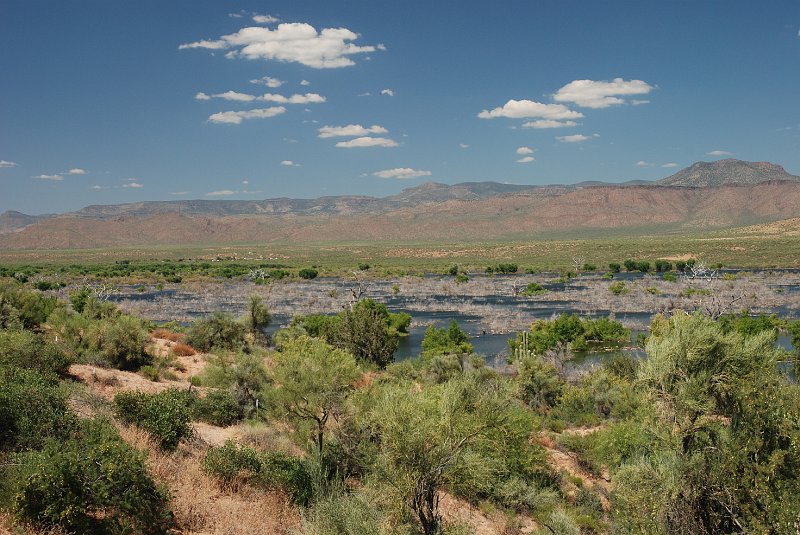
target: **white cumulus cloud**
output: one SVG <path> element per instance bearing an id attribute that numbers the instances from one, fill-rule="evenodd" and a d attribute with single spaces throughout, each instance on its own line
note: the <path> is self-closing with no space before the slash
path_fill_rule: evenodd
<path id="1" fill-rule="evenodd" d="M 72 168 L 66 172 L 66 174 L 71 175 L 83 175 L 87 174 L 87 171 L 81 168 Z"/>
<path id="2" fill-rule="evenodd" d="M 387 88 L 380 91 L 381 95 L 386 95 L 392 97 L 396 96 L 394 90 Z"/>
<path id="3" fill-rule="evenodd" d="M 679 164 L 672 162 L 664 164 L 660 167 L 665 168 L 674 168 L 679 167 Z"/>
<path id="4" fill-rule="evenodd" d="M 712 156 L 731 156 L 732 154 L 731 152 L 722 150 L 714 150 L 707 153 L 705 154 Z"/>
<path id="5" fill-rule="evenodd" d="M 250 80 L 250 83 L 264 85 L 271 88 L 277 88 L 283 85 L 285 81 L 273 77 L 265 76 L 260 78 Z"/>
<path id="6" fill-rule="evenodd" d="M 127 183 L 122 185 L 123 188 L 141 188 L 145 187 L 140 183 L 135 181 L 131 181 Z"/>
<path id="7" fill-rule="evenodd" d="M 635 165 L 638 167 L 653 167 L 656 165 L 653 163 L 641 160 L 639 161 L 637 161 Z"/>
<path id="8" fill-rule="evenodd" d="M 577 126 L 577 122 L 569 120 L 565 121 L 561 121 L 549 119 L 539 119 L 541 120 L 530 121 L 523 123 L 522 126 L 524 128 L 545 129 Z"/>
<path id="9" fill-rule="evenodd" d="M 561 142 L 568 143 L 573 143 L 582 142 L 590 139 L 593 137 L 599 137 L 598 133 L 591 136 L 580 134 L 575 134 L 573 135 L 561 136 L 557 136 L 556 139 Z"/>
<path id="10" fill-rule="evenodd" d="M 625 103 L 624 97 L 634 95 L 641 95 L 650 93 L 655 87 L 641 80 L 631 80 L 627 81 L 621 78 L 616 78 L 611 81 L 575 80 L 562 87 L 553 95 L 553 99 L 558 102 L 570 102 L 582 107 L 593 108 L 604 108 Z"/>
<path id="11" fill-rule="evenodd" d="M 350 124 L 345 126 L 324 126 L 318 129 L 319 135 L 320 138 L 343 137 L 349 137 L 364 136 L 372 134 L 383 134 L 388 133 L 387 129 L 378 125 L 373 125 L 369 127 L 364 127 L 359 124 Z"/>
<path id="12" fill-rule="evenodd" d="M 362 46 L 354 44 L 358 34 L 346 28 L 325 28 L 318 32 L 312 25 L 305 23 L 281 23 L 274 29 L 263 27 L 246 27 L 233 34 L 225 35 L 215 40 L 203 40 L 179 45 L 179 49 L 202 48 L 212 50 L 232 49 L 226 56 L 300 63 L 313 68 L 336 68 L 350 66 L 356 64 L 351 57 L 357 54 L 369 53 L 386 48 L 379 45 L 375 46 L 369 45 Z"/>
<path id="13" fill-rule="evenodd" d="M 531 154 L 535 151 L 534 150 L 530 148 L 525 146 L 521 146 L 516 149 L 516 154 L 521 155 Z"/>
<path id="14" fill-rule="evenodd" d="M 41 174 L 39 175 L 31 177 L 33 178 L 43 180 L 48 180 L 59 181 L 63 180 L 63 176 L 59 174 Z"/>
<path id="15" fill-rule="evenodd" d="M 283 104 L 299 104 L 322 103 L 326 102 L 326 97 L 316 93 L 294 94 L 288 97 L 280 94 L 266 93 L 260 96 L 253 95 L 234 91 L 226 91 L 228 92 L 214 94 L 210 96 L 200 92 L 195 98 L 199 100 L 206 100 L 213 98 L 237 102 L 251 102 L 255 101 L 272 102 Z"/>
<path id="16" fill-rule="evenodd" d="M 469 148 L 470 146 L 469 144 L 461 143 L 459 143 L 459 147 L 463 149 Z"/>
<path id="17" fill-rule="evenodd" d="M 311 84 L 312 83 L 305 79 L 302 79 L 299 84 L 302 86 L 307 86 Z"/>
<path id="18" fill-rule="evenodd" d="M 0 168 L 10 168 L 18 166 L 18 164 L 12 161 L 0 160 Z"/>
<path id="19" fill-rule="evenodd" d="M 582 113 L 572 110 L 561 104 L 547 104 L 529 100 L 512 100 L 508 101 L 505 105 L 489 110 L 484 110 L 479 113 L 478 117 L 484 119 L 489 119 L 501 117 L 512 118 L 539 118 L 556 120 L 563 119 L 572 119 L 584 117 Z"/>
<path id="20" fill-rule="evenodd" d="M 210 100 L 212 97 L 207 94 L 203 92 L 197 92 L 194 98 L 197 100 Z"/>
<path id="21" fill-rule="evenodd" d="M 532 156 L 527 156 L 520 159 L 516 160 L 517 163 L 529 163 L 535 161 L 535 158 Z"/>
<path id="22" fill-rule="evenodd" d="M 391 139 L 381 137 L 377 137 L 363 136 L 365 137 L 360 137 L 350 140 L 337 142 L 335 146 L 341 148 L 351 148 L 374 147 L 394 147 L 399 146 L 397 142 Z"/>
<path id="23" fill-rule="evenodd" d="M 374 171 L 373 175 L 380 178 L 389 179 L 409 179 L 426 176 L 431 176 L 431 171 L 425 170 L 417 170 L 410 168 L 394 168 L 375 172 Z"/>
<path id="24" fill-rule="evenodd" d="M 243 120 L 250 119 L 263 119 L 277 116 L 285 112 L 286 108 L 282 106 L 274 107 L 241 111 L 228 111 L 216 113 L 209 116 L 208 120 L 213 123 L 226 124 L 240 124 Z"/>
<path id="25" fill-rule="evenodd" d="M 295 161 L 289 160 L 284 160 L 280 162 L 281 166 L 298 167 L 300 166 L 300 164 L 293 162 Z"/>

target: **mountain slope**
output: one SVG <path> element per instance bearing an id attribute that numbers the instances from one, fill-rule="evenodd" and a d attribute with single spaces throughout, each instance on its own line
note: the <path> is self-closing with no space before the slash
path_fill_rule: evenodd
<path id="1" fill-rule="evenodd" d="M 800 177 L 787 173 L 782 166 L 766 162 L 750 162 L 733 159 L 724 159 L 719 161 L 709 162 L 698 162 L 666 178 L 659 180 L 657 184 L 667 186 L 680 186 L 699 187 L 718 186 L 731 184 L 746 185 L 751 185 L 771 181 L 800 181 Z"/>
<path id="2" fill-rule="evenodd" d="M 473 200 L 453 199 L 442 202 L 405 206 L 381 213 L 334 213 L 305 214 L 273 212 L 254 215 L 204 216 L 173 212 L 141 216 L 129 215 L 100 219 L 71 216 L 51 218 L 13 233 L 0 235 L 0 249 L 47 249 L 171 245 L 340 242 L 370 241 L 399 242 L 469 241 L 536 238 L 604 232 L 700 232 L 763 223 L 800 216 L 800 183 L 783 181 L 749 186 L 726 186 L 703 188 L 651 186 L 591 187 L 550 195 L 502 195 Z"/>

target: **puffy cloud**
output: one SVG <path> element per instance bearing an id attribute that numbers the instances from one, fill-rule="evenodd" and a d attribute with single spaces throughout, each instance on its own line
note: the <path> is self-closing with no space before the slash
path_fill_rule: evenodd
<path id="1" fill-rule="evenodd" d="M 274 102 L 278 103 L 295 104 L 324 103 L 327 98 L 316 93 L 296 94 L 286 97 L 282 95 L 266 93 L 258 98 L 257 100 Z"/>
<path id="2" fill-rule="evenodd" d="M 142 184 L 135 181 L 131 181 L 127 183 L 122 185 L 123 188 L 141 188 L 145 187 Z"/>
<path id="3" fill-rule="evenodd" d="M 0 168 L 10 168 L 18 166 L 18 164 L 12 161 L 0 160 Z"/>
<path id="4" fill-rule="evenodd" d="M 380 178 L 387 179 L 409 179 L 432 175 L 431 171 L 423 170 L 417 170 L 410 168 L 394 168 L 375 172 L 374 171 L 373 175 Z"/>
<path id="5" fill-rule="evenodd" d="M 523 123 L 522 126 L 524 128 L 545 129 L 567 127 L 577 126 L 577 122 L 569 120 L 565 121 L 561 121 L 549 119 L 541 119 L 539 120 L 531 121 Z"/>
<path id="6" fill-rule="evenodd" d="M 66 174 L 71 175 L 83 175 L 87 174 L 87 171 L 81 168 L 72 168 L 66 172 Z"/>
<path id="7" fill-rule="evenodd" d="M 280 162 L 281 166 L 298 167 L 300 166 L 300 164 L 293 162 L 295 161 L 289 160 L 284 160 Z"/>
<path id="8" fill-rule="evenodd" d="M 258 24 L 269 24 L 279 22 L 280 19 L 273 16 L 267 14 L 263 15 L 253 14 L 252 20 Z"/>
<path id="9" fill-rule="evenodd" d="M 642 80 L 633 80 L 627 81 L 621 78 L 616 78 L 611 81 L 575 80 L 562 87 L 553 95 L 553 99 L 558 102 L 570 102 L 582 107 L 595 108 L 604 108 L 625 103 L 624 97 L 632 95 L 640 95 L 649 93 L 655 88 Z M 645 102 L 639 101 L 640 104 Z"/>
<path id="10" fill-rule="evenodd" d="M 43 180 L 48 180 L 59 181 L 63 180 L 63 176 L 59 174 L 41 174 L 39 175 L 31 177 L 33 178 Z"/>
<path id="11" fill-rule="evenodd" d="M 532 156 L 527 156 L 520 159 L 516 160 L 517 163 L 529 163 L 535 161 L 535 158 Z"/>
<path id="12" fill-rule="evenodd" d="M 210 100 L 211 98 L 212 97 L 203 92 L 198 92 L 195 96 L 194 98 L 197 100 Z"/>
<path id="13" fill-rule="evenodd" d="M 398 143 L 391 139 L 379 137 L 375 137 L 363 136 L 365 137 L 360 137 L 350 140 L 337 142 L 335 147 L 344 148 L 380 147 L 394 147 L 398 146 Z"/>
<path id="14" fill-rule="evenodd" d="M 489 119 L 501 117 L 514 118 L 540 118 L 556 120 L 563 119 L 572 119 L 584 117 L 582 113 L 572 110 L 561 104 L 549 104 L 541 103 L 529 100 L 515 100 L 511 99 L 501 107 L 494 108 L 492 111 L 484 110 L 479 113 L 478 117 L 484 119 Z"/>
<path id="15" fill-rule="evenodd" d="M 230 196 L 236 194 L 236 191 L 231 190 L 227 189 L 229 190 L 222 190 L 212 191 L 205 194 L 205 196 L 211 196 L 209 197 L 220 196 Z"/>
<path id="16" fill-rule="evenodd" d="M 574 143 L 581 142 L 585 141 L 594 137 L 599 137 L 598 133 L 591 136 L 587 136 L 582 134 L 575 134 L 573 135 L 561 136 L 557 136 L 556 139 L 561 142 L 568 143 Z"/>
<path id="17" fill-rule="evenodd" d="M 364 136 L 372 134 L 383 134 L 388 133 L 387 129 L 378 125 L 373 125 L 369 127 L 364 127 L 359 124 L 351 124 L 344 126 L 325 126 L 318 129 L 319 135 L 317 136 L 321 138 L 342 137 L 349 137 Z"/>
<path id="18" fill-rule="evenodd" d="M 386 95 L 392 97 L 396 96 L 394 90 L 387 88 L 382 90 L 381 90 L 380 94 L 382 95 Z"/>
<path id="19" fill-rule="evenodd" d="M 519 155 L 533 154 L 534 150 L 528 147 L 524 146 L 516 148 L 516 153 Z"/>
<path id="20" fill-rule="evenodd" d="M 664 164 L 660 167 L 665 168 L 674 168 L 679 167 L 679 164 L 672 162 Z"/>
<path id="21" fill-rule="evenodd" d="M 639 161 L 637 161 L 635 165 L 638 167 L 654 167 L 656 164 L 649 162 L 641 160 Z"/>
<path id="22" fill-rule="evenodd" d="M 228 111 L 216 113 L 209 116 L 208 120 L 213 123 L 230 124 L 239 124 L 246 119 L 261 119 L 273 117 L 281 114 L 286 111 L 286 107 L 281 106 L 274 107 L 241 111 Z"/>
<path id="23" fill-rule="evenodd" d="M 461 143 L 459 143 L 459 147 L 463 149 L 469 148 L 470 146 L 469 144 Z"/>
<path id="24" fill-rule="evenodd" d="M 297 104 L 324 103 L 327 98 L 316 93 L 294 94 L 288 97 L 280 94 L 266 93 L 260 96 L 232 91 L 214 94 L 210 96 L 200 92 L 195 98 L 199 100 L 207 100 L 211 98 L 215 98 L 228 101 L 243 102 L 261 101 L 285 104 Z"/>
<path id="25" fill-rule="evenodd" d="M 286 82 L 274 77 L 265 76 L 257 79 L 250 80 L 250 83 L 264 85 L 271 88 L 278 88 Z"/>
<path id="26" fill-rule="evenodd" d="M 311 84 L 312 83 L 305 79 L 304 79 L 300 81 L 300 85 L 303 86 L 307 86 Z"/>
<path id="27" fill-rule="evenodd" d="M 714 150 L 707 153 L 705 154 L 712 156 L 731 156 L 732 154 L 731 152 L 722 150 Z"/>
<path id="28" fill-rule="evenodd" d="M 202 48 L 212 50 L 232 49 L 226 56 L 300 63 L 313 68 L 336 68 L 350 66 L 356 64 L 350 56 L 386 49 L 381 46 L 360 46 L 353 43 L 359 36 L 347 28 L 325 28 L 318 32 L 314 27 L 306 23 L 281 23 L 274 29 L 263 27 L 246 27 L 233 34 L 223 36 L 215 40 L 203 40 L 179 45 L 179 49 Z"/>

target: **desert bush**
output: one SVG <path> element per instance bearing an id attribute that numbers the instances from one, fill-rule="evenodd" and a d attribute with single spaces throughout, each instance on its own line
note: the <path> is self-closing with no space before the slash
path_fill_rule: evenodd
<path id="1" fill-rule="evenodd" d="M 0 367 L 0 450 L 21 450 L 41 447 L 49 438 L 60 439 L 66 438 L 73 430 L 77 421 L 74 414 L 67 405 L 68 392 L 60 386 L 54 375 L 44 375 L 34 370 L 8 367 Z"/>
<path id="2" fill-rule="evenodd" d="M 387 532 L 382 524 L 380 512 L 368 502 L 364 496 L 358 493 L 329 496 L 317 502 L 303 514 L 303 531 L 308 535 L 343 535 L 382 534 Z"/>
<path id="3" fill-rule="evenodd" d="M 609 270 L 613 273 L 618 273 L 621 271 L 621 267 L 623 267 L 618 263 L 610 263 L 609 266 Z"/>
<path id="4" fill-rule="evenodd" d="M 318 270 L 311 268 L 304 268 L 298 271 L 298 277 L 309 280 L 316 278 L 318 275 Z"/>
<path id="5" fill-rule="evenodd" d="M 519 363 L 519 371 L 515 381 L 518 397 L 529 406 L 540 411 L 550 410 L 556 403 L 566 384 L 552 365 L 543 363 L 539 357 L 534 355 L 527 355 Z"/>
<path id="6" fill-rule="evenodd" d="M 47 317 L 58 307 L 58 300 L 52 296 L 45 297 L 41 293 L 27 290 L 16 284 L 2 284 L 0 290 L 0 327 L 5 327 L 16 322 L 22 327 L 29 330 L 37 328 L 46 321 Z"/>
<path id="7" fill-rule="evenodd" d="M 225 390 L 212 390 L 205 397 L 199 398 L 193 403 L 193 414 L 195 419 L 209 423 L 213 425 L 225 427 L 232 425 L 242 420 L 244 416 L 242 408 L 232 392 Z"/>
<path id="8" fill-rule="evenodd" d="M 92 323 L 86 337 L 88 341 L 88 350 L 113 367 L 124 370 L 136 370 L 143 365 L 150 363 L 151 358 L 145 351 L 145 347 L 150 337 L 141 320 L 131 316 L 123 315 L 118 317 L 101 320 Z"/>
<path id="9" fill-rule="evenodd" d="M 191 393 L 171 389 L 155 394 L 150 394 L 136 391 L 118 393 L 114 399 L 115 414 L 125 423 L 137 425 L 152 435 L 162 449 L 173 450 L 177 447 L 180 441 L 189 437 L 192 431 L 190 423 L 190 411 L 189 406 L 192 402 Z"/>
<path id="10" fill-rule="evenodd" d="M 527 285 L 524 291 L 522 291 L 522 295 L 531 296 L 540 295 L 548 291 L 538 283 L 532 282 Z"/>
<path id="11" fill-rule="evenodd" d="M 203 462 L 203 469 L 227 484 L 239 479 L 250 484 L 283 490 L 289 494 L 294 502 L 300 505 L 307 505 L 313 497 L 312 481 L 306 461 L 278 452 L 269 452 L 259 453 L 254 449 L 228 441 L 223 446 L 210 448 Z"/>
<path id="12" fill-rule="evenodd" d="M 164 339 L 169 340 L 173 342 L 183 342 L 187 336 L 183 333 L 177 332 L 162 327 L 154 330 L 151 335 L 154 338 Z"/>
<path id="13" fill-rule="evenodd" d="M 187 335 L 187 343 L 203 352 L 207 352 L 214 348 L 225 349 L 234 351 L 242 348 L 245 344 L 245 337 L 247 333 L 247 329 L 245 325 L 239 322 L 230 314 L 218 311 L 207 317 L 195 321 L 189 329 Z"/>
<path id="14" fill-rule="evenodd" d="M 64 375 L 72 361 L 59 347 L 47 340 L 44 336 L 36 334 L 30 331 L 0 331 L 0 366 L 12 366 L 37 370 L 45 373 L 49 372 Z"/>
<path id="15" fill-rule="evenodd" d="M 670 271 L 672 268 L 671 262 L 664 260 L 659 259 L 654 262 L 656 272 L 661 273 Z"/>
<path id="16" fill-rule="evenodd" d="M 626 285 L 623 281 L 618 281 L 610 284 L 608 288 L 611 293 L 617 296 L 627 294 L 629 290 Z"/>
<path id="17" fill-rule="evenodd" d="M 139 534 L 150 535 L 167 533 L 170 522 L 167 492 L 156 484 L 148 474 L 144 462 L 144 455 L 125 443 L 110 423 L 98 421 L 86 421 L 76 437 L 65 441 L 49 441 L 41 452 L 29 452 L 19 456 L 13 488 L 12 510 L 18 518 L 46 527 L 57 527 L 75 533 Z"/>
<path id="18" fill-rule="evenodd" d="M 209 449 L 202 463 L 203 470 L 225 483 L 229 484 L 238 479 L 246 482 L 252 479 L 261 469 L 261 462 L 257 451 L 251 448 L 239 445 L 231 439 L 221 446 Z"/>
<path id="19" fill-rule="evenodd" d="M 667 272 L 663 274 L 662 279 L 667 282 L 677 282 L 678 278 L 675 274 L 670 272 Z"/>

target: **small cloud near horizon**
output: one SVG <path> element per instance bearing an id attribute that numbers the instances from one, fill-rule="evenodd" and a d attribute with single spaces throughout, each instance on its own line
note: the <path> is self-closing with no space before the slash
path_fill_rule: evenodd
<path id="1" fill-rule="evenodd" d="M 395 168 L 375 172 L 371 174 L 377 177 L 387 179 L 409 179 L 426 176 L 431 176 L 433 172 L 426 170 L 417 170 L 410 168 Z"/>
<path id="2" fill-rule="evenodd" d="M 0 160 L 0 168 L 10 168 L 18 166 L 16 162 L 4 160 Z"/>
<path id="3" fill-rule="evenodd" d="M 41 174 L 39 175 L 33 176 L 31 177 L 35 179 L 46 180 L 60 181 L 63 180 L 63 176 L 59 174 Z"/>
<path id="4" fill-rule="evenodd" d="M 732 156 L 733 154 L 732 152 L 721 150 L 713 150 L 711 151 L 706 153 L 706 155 L 713 156 Z"/>

